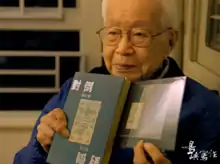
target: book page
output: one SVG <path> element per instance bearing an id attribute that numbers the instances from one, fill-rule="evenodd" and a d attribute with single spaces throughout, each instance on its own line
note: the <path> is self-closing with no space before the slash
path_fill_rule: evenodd
<path id="1" fill-rule="evenodd" d="M 126 106 L 126 111 L 125 116 L 123 120 L 124 121 L 121 127 L 120 140 L 120 148 L 130 148 L 134 147 L 139 140 L 144 140 L 145 142 L 149 142 L 155 145 L 161 150 L 174 151 L 176 146 L 176 138 L 178 130 L 180 114 L 183 101 L 184 93 L 185 89 L 185 85 L 187 77 L 179 77 L 181 78 L 159 79 L 158 81 L 146 83 L 143 82 L 141 86 L 142 90 L 137 87 L 133 88 L 129 103 Z M 141 116 L 139 115 L 138 125 L 133 126 L 135 121 L 136 116 L 135 105 L 130 105 L 134 101 L 139 101 L 144 103 L 141 114 Z"/>
<path id="2" fill-rule="evenodd" d="M 162 135 L 162 133 L 165 122 L 167 111 L 169 107 L 169 100 L 170 102 L 169 93 L 170 88 L 169 85 L 164 84 L 166 85 L 156 85 L 146 86 L 145 89 L 143 98 L 145 103 L 143 108 L 142 117 L 140 120 L 140 126 L 136 132 L 135 136 L 142 138 L 157 139 L 161 139 Z"/>
<path id="3" fill-rule="evenodd" d="M 98 118 L 99 113 L 101 106 L 101 101 L 95 101 L 91 100 L 81 99 L 79 103 L 77 113 L 75 118 L 73 124 L 71 132 L 69 139 L 70 142 L 73 142 L 86 145 L 89 145 L 91 141 L 93 134 L 97 118 Z"/>
<path id="4" fill-rule="evenodd" d="M 128 129 L 133 130 L 138 129 L 139 123 L 141 117 L 144 104 L 145 103 L 141 103 L 135 102 L 136 103 L 132 103 L 129 114 L 128 119 L 126 125 L 126 129 Z"/>

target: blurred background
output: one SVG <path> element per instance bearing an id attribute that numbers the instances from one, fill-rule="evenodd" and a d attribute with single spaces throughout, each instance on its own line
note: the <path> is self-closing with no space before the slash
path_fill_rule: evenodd
<path id="1" fill-rule="evenodd" d="M 40 112 L 51 96 L 57 93 L 64 82 L 78 71 L 88 71 L 93 68 L 101 65 L 102 59 L 101 44 L 98 37 L 95 32 L 102 27 L 101 8 L 101 0 L 0 0 L 0 164 L 12 164 L 14 153 L 27 144 L 31 131 Z M 207 87 L 212 90 L 220 91 L 220 0 L 177 0 L 179 20 L 175 23 L 180 24 L 180 39 L 175 49 L 171 55 L 177 62 L 186 75 L 198 81 Z"/>

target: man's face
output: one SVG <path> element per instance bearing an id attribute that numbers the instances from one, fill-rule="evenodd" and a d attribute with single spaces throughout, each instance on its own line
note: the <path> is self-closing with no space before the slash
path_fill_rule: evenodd
<path id="1" fill-rule="evenodd" d="M 165 30 L 169 27 L 162 27 L 161 21 L 161 14 L 162 14 L 160 6 L 157 2 L 150 0 L 108 0 L 107 10 L 106 15 L 105 27 L 115 27 L 120 29 L 124 32 L 134 29 L 145 29 L 149 31 L 153 35 L 165 31 L 163 34 L 156 37 L 152 39 L 150 46 L 140 47 L 135 46 L 130 42 L 129 35 L 123 34 L 118 44 L 112 45 L 103 44 L 103 54 L 105 63 L 108 70 L 112 75 L 117 76 L 127 77 L 130 81 L 135 81 L 139 80 L 142 76 L 149 77 L 160 65 L 165 58 L 169 55 L 170 51 L 170 41 L 172 37 L 171 32 Z"/>

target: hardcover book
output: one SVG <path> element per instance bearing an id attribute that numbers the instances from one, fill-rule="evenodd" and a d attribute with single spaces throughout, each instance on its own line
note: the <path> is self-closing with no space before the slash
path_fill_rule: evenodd
<path id="1" fill-rule="evenodd" d="M 72 85 L 70 89 L 63 109 L 67 118 L 67 126 L 70 131 L 70 138 L 65 138 L 56 133 L 52 142 L 46 162 L 52 164 L 99 164 L 108 163 L 111 153 L 113 144 L 121 117 L 124 106 L 130 86 L 130 82 L 123 78 L 109 75 L 94 74 L 77 72 L 74 77 Z"/>
<path id="2" fill-rule="evenodd" d="M 132 84 L 127 99 L 119 129 L 119 142 L 123 148 L 129 147 L 133 148 L 139 140 L 143 140 L 151 143 L 158 147 L 162 151 L 171 151 L 175 149 L 176 138 L 180 114 L 185 87 L 186 77 L 175 77 L 177 78 L 172 78 L 152 80 Z"/>

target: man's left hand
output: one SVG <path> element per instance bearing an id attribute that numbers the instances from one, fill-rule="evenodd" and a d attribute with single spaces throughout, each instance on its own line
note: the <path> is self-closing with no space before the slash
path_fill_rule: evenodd
<path id="1" fill-rule="evenodd" d="M 147 160 L 146 156 L 146 152 L 150 156 L 154 164 L 171 164 L 171 162 L 165 157 L 164 156 L 153 144 L 149 143 L 145 143 L 142 141 L 140 141 L 134 148 L 134 164 L 151 164 L 152 162 Z"/>

